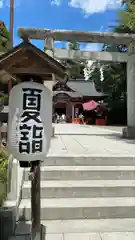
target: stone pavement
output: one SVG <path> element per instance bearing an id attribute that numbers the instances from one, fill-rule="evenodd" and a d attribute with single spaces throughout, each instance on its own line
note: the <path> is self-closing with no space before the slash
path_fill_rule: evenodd
<path id="1" fill-rule="evenodd" d="M 133 240 L 135 237 L 135 233 L 132 233 L 126 232 L 124 233 L 86 233 L 80 234 L 82 233 L 75 234 L 77 233 L 72 234 L 74 233 L 62 234 L 51 234 L 47 236 L 45 240 L 120 240 L 122 238 L 124 240 Z"/>
<path id="2" fill-rule="evenodd" d="M 134 240 L 135 238 L 135 220 L 133 219 L 103 219 L 99 220 L 84 220 L 52 221 L 42 221 L 42 223 L 45 228 L 43 231 L 44 232 L 42 240 L 120 240 L 122 237 L 122 240 Z M 25 225 L 25 235 L 24 234 L 24 228 L 20 225 L 16 230 L 16 235 L 18 236 L 10 238 L 10 240 L 29 240 L 30 229 L 30 225 L 28 223 L 26 227 Z M 125 232 L 124 232 L 125 227 L 129 231 Z"/>
<path id="3" fill-rule="evenodd" d="M 46 235 L 44 239 L 40 239 L 43 240 L 120 240 L 122 238 L 124 240 L 134 240 L 135 238 L 135 233 L 128 232 L 122 233 L 119 232 L 115 233 L 86 233 L 80 234 L 82 233 L 75 234 L 77 233 L 60 234 L 50 234 Z M 11 237 L 10 240 L 30 240 L 29 236 L 18 236 L 16 237 Z"/>
<path id="4" fill-rule="evenodd" d="M 105 126 L 100 126 L 100 128 L 107 129 L 114 131 L 122 132 L 122 129 L 126 126 L 113 126 L 107 125 Z"/>
<path id="5" fill-rule="evenodd" d="M 110 157 L 117 156 L 132 156 L 130 157 L 135 156 L 135 140 L 132 140 L 122 139 L 121 135 L 122 135 L 120 131 L 112 130 L 106 128 L 94 126 L 85 125 L 69 124 L 55 124 L 55 137 L 52 139 L 51 144 L 50 150 L 48 154 L 50 156 L 101 156 L 99 157 L 106 156 L 112 156 Z"/>
<path id="6" fill-rule="evenodd" d="M 102 127 L 71 124 L 55 124 L 55 137 L 51 141 L 51 146 L 49 151 L 48 156 L 56 157 L 66 157 L 83 156 L 90 157 L 88 156 L 105 157 L 135 157 L 135 140 L 130 140 L 122 139 L 120 130 L 114 130 Z M 49 221 L 45 220 L 41 221 L 45 228 L 45 234 L 42 240 L 120 240 L 121 238 L 124 240 L 131 240 L 135 239 L 135 218 L 127 218 L 119 219 L 98 219 L 54 220 Z M 22 226 L 17 225 L 16 233 L 16 237 L 11 238 L 10 240 L 28 240 L 30 232 L 30 227 L 25 230 L 26 225 L 30 226 L 29 221 Z M 133 203 L 133 207 L 135 202 L 134 197 L 132 199 Z M 131 185 L 135 184 L 134 179 L 132 183 Z M 128 184 L 128 179 L 124 186 Z M 99 184 L 104 184 L 102 180 Z M 117 181 L 113 181 L 113 185 Z M 56 203 L 57 202 L 60 200 L 56 199 Z M 134 170 L 134 167 L 131 168 Z M 109 181 L 106 183 L 109 184 Z M 55 183 L 59 183 L 55 181 Z M 85 167 L 89 168 L 88 166 Z"/>

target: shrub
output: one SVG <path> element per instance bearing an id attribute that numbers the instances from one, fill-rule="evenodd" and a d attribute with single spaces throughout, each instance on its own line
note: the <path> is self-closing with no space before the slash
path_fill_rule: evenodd
<path id="1" fill-rule="evenodd" d="M 1 207 L 3 203 L 6 198 L 7 188 L 7 173 L 8 159 L 8 155 L 5 151 L 1 150 L 0 153 L 0 205 Z"/>

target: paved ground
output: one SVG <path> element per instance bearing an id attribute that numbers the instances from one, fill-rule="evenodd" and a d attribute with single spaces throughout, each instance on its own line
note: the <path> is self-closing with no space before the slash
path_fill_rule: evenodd
<path id="1" fill-rule="evenodd" d="M 43 232 L 43 236 L 42 240 L 122 240 L 134 240 L 135 238 L 135 220 L 133 219 L 103 219 L 99 220 L 73 220 L 59 221 L 61 220 L 55 221 L 42 221 L 43 226 L 44 224 Z M 24 225 L 20 224 L 16 230 L 16 233 L 17 237 L 13 237 L 8 240 L 28 240 L 29 238 L 30 229 L 30 225 L 31 224 L 27 223 L 24 230 Z M 127 230 L 125 233 L 125 229 Z"/>
<path id="2" fill-rule="evenodd" d="M 114 131 L 118 131 L 122 132 L 122 128 L 126 126 L 100 126 L 101 130 L 103 128 L 104 129 L 108 129 Z"/>
<path id="3" fill-rule="evenodd" d="M 56 124 L 55 127 L 55 137 L 52 139 L 51 144 L 50 150 L 48 154 L 48 155 L 57 156 L 78 156 L 76 155 L 83 156 L 135 156 L 135 140 L 130 140 L 122 139 L 121 128 L 119 127 L 113 127 L 112 129 L 108 129 L 108 127 L 101 127 L 84 125 L 70 124 Z"/>
<path id="4" fill-rule="evenodd" d="M 135 234 L 133 233 L 103 233 L 99 234 L 95 233 L 88 234 L 90 233 L 82 233 L 84 234 L 79 233 L 77 234 L 64 234 L 66 235 L 59 234 L 56 236 L 55 234 L 49 235 L 48 236 L 46 239 L 47 240 L 120 240 L 122 238 L 124 240 L 133 240 L 135 238 Z"/>
<path id="5" fill-rule="evenodd" d="M 55 136 L 52 140 L 50 150 L 48 154 L 50 156 L 101 156 L 99 157 L 106 156 L 135 156 L 135 140 L 127 140 L 121 138 L 121 127 L 102 127 L 81 125 L 65 124 L 55 124 Z M 52 221 L 43 221 L 43 225 L 46 227 L 45 231 L 46 233 L 44 239 L 47 240 L 121 240 L 119 239 L 127 240 L 131 240 L 135 239 L 135 219 L 101 219 L 97 220 L 86 220 Z M 29 231 L 25 231 L 25 237 L 23 236 L 19 236 L 15 238 L 12 238 L 12 240 L 24 240 L 29 239 L 26 237 Z M 21 226 L 18 230 L 19 235 L 23 229 Z"/>
<path id="6" fill-rule="evenodd" d="M 124 240 L 133 240 L 135 238 L 135 234 L 133 233 L 103 233 L 99 234 L 95 233 L 88 234 L 90 233 L 82 233 L 84 234 L 79 233 L 77 234 L 67 234 L 63 235 L 61 234 L 57 235 L 57 238 L 55 234 L 49 235 L 48 236 L 46 239 L 47 240 L 120 240 L 122 238 Z"/>

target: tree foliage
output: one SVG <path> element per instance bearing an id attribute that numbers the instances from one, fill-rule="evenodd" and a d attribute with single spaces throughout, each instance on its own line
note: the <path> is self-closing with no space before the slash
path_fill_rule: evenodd
<path id="1" fill-rule="evenodd" d="M 70 43 L 69 41 L 68 48 L 68 49 L 73 50 L 80 50 L 80 47 L 79 43 L 75 41 L 71 41 Z"/>
<path id="2" fill-rule="evenodd" d="M 0 21 L 0 51 L 2 52 L 3 51 L 7 51 L 9 46 L 10 36 L 9 32 L 6 27 L 4 23 L 5 22 Z"/>
<path id="3" fill-rule="evenodd" d="M 109 97 L 106 100 L 111 111 L 110 110 L 111 120 L 115 123 L 119 123 L 123 124 L 126 123 L 126 107 L 127 93 L 126 82 L 127 78 L 126 63 L 102 63 L 95 62 L 92 67 L 94 70 L 90 73 L 89 80 L 94 82 L 97 89 L 98 90 L 102 91 L 108 94 Z M 119 52 L 127 52 L 128 48 L 128 46 L 122 44 L 118 45 L 109 44 L 111 45 L 104 44 L 102 50 L 102 51 Z M 114 32 L 121 33 L 135 33 L 135 29 L 131 29 L 132 26 L 128 25 L 127 26 L 123 20 L 122 16 L 121 19 L 120 24 L 113 29 Z M 100 76 L 100 70 L 101 66 L 103 68 L 104 78 L 104 79 L 101 83 Z M 127 7 L 126 9 L 121 11 L 127 11 Z M 130 16 L 132 19 L 132 12 Z M 134 9 L 134 15 L 135 13 L 135 7 Z M 134 25 L 135 23 L 135 18 L 134 20 Z"/>
<path id="4" fill-rule="evenodd" d="M 124 25 L 125 26 L 131 30 L 132 32 L 132 30 L 135 31 L 135 3 L 128 2 L 127 8 L 124 10 L 120 11 L 120 15 L 123 23 Z"/>
<path id="5" fill-rule="evenodd" d="M 84 73 L 83 71 L 84 67 L 84 63 L 82 61 L 78 60 L 62 60 L 61 63 L 65 65 L 68 70 L 68 71 L 70 74 L 70 78 L 75 79 L 80 78 L 84 78 Z M 69 42 L 68 46 L 68 50 L 80 50 L 80 47 L 79 43 L 75 42 L 77 41 L 71 41 L 73 42 Z"/>

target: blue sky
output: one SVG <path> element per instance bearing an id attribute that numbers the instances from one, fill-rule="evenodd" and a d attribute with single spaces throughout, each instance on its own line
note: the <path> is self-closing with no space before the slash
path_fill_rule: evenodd
<path id="1" fill-rule="evenodd" d="M 109 31 L 109 25 L 116 25 L 116 21 L 118 20 L 118 12 L 121 6 L 121 0 L 13 0 L 15 1 L 14 14 L 15 12 L 14 27 L 14 45 L 16 45 L 21 41 L 17 35 L 17 27 L 33 27 L 38 28 L 61 29 L 80 30 L 96 32 L 101 31 Z M 6 26 L 9 27 L 9 0 L 0 0 L 0 19 L 5 22 Z M 81 48 L 85 49 L 94 50 L 94 51 L 99 50 L 99 44 L 82 44 Z M 43 41 L 35 41 L 32 42 L 42 49 L 43 47 Z M 56 43 L 56 47 L 65 46 L 65 43 Z"/>

